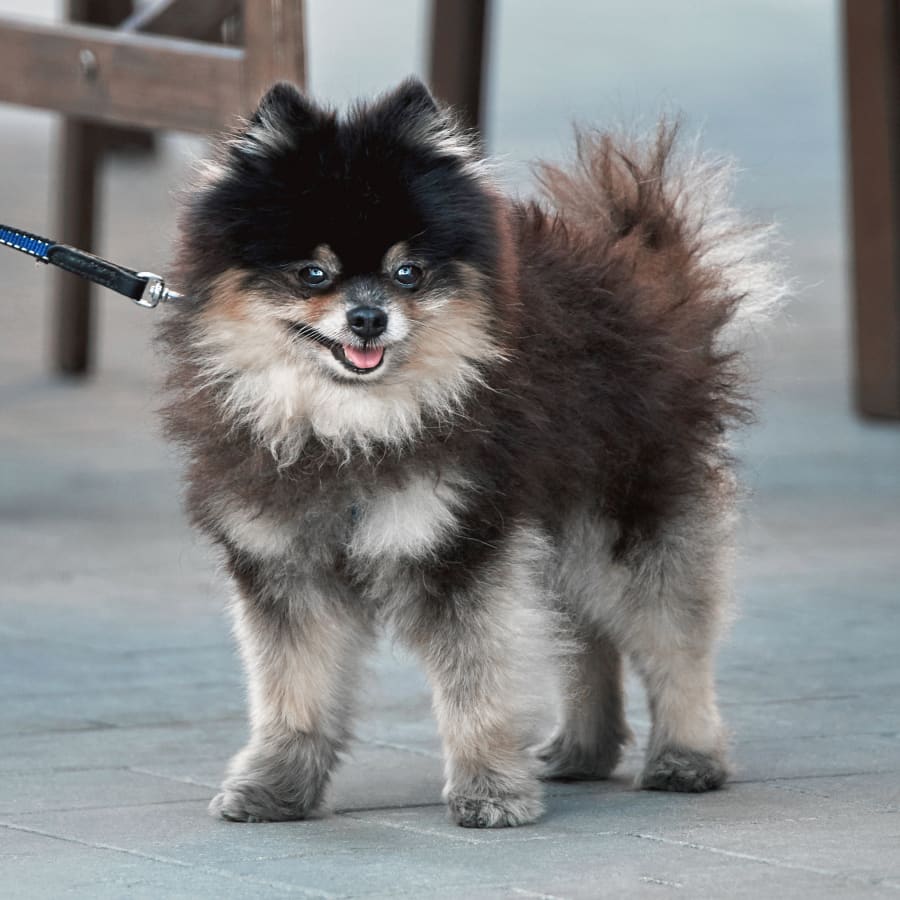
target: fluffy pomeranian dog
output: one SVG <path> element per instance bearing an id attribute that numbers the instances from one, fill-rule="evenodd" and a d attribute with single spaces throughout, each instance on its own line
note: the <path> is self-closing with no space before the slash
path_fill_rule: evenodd
<path id="1" fill-rule="evenodd" d="M 521 825 L 541 816 L 543 778 L 596 779 L 610 776 L 630 735 L 623 713 L 622 657 L 630 658 L 646 686 L 653 723 L 640 788 L 699 792 L 721 787 L 728 770 L 713 677 L 714 640 L 729 596 L 729 556 L 736 494 L 727 444 L 728 429 L 748 417 L 734 329 L 779 299 L 782 290 L 765 256 L 765 231 L 745 226 L 727 205 L 728 171 L 712 161 L 680 153 L 669 125 L 646 143 L 581 132 L 572 168 L 539 167 L 540 202 L 513 201 L 496 188 L 477 141 L 414 79 L 388 94 L 339 116 L 283 83 L 272 87 L 249 122 L 223 140 L 184 204 L 177 277 L 194 302 L 179 305 L 161 327 L 170 366 L 167 424 L 189 457 L 187 506 L 194 523 L 220 547 L 236 589 L 235 627 L 249 682 L 251 741 L 235 759 L 210 811 L 235 822 L 301 819 L 317 808 L 351 732 L 354 696 L 366 654 L 383 625 L 419 654 L 429 678 L 446 758 L 446 799 L 454 822 L 476 827 Z M 536 742 L 535 727 L 557 695 L 558 730 Z"/>

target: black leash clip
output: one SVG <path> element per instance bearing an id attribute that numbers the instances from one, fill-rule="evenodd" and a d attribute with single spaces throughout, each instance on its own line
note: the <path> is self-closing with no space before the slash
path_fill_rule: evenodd
<path id="1" fill-rule="evenodd" d="M 144 308 L 155 308 L 159 303 L 182 299 L 183 295 L 167 288 L 162 277 L 152 272 L 136 272 L 70 246 L 54 242 L 30 233 L 0 225 L 0 244 L 20 251 L 43 263 L 54 265 L 123 295 Z"/>

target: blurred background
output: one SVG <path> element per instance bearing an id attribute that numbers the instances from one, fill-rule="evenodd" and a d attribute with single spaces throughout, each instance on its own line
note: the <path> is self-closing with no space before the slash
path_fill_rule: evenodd
<path id="1" fill-rule="evenodd" d="M 715 842 L 718 854 L 617 863 L 622 889 L 668 880 L 691 886 L 691 865 L 721 867 L 708 895 L 761 896 L 782 878 L 813 896 L 900 878 L 895 866 L 898 805 L 900 670 L 896 649 L 900 595 L 900 425 L 860 420 L 853 411 L 841 43 L 839 5 L 831 0 L 497 0 L 490 15 L 484 101 L 485 139 L 511 192 L 529 194 L 529 160 L 569 156 L 572 122 L 652 126 L 660 111 L 681 113 L 687 135 L 699 134 L 704 148 L 739 160 L 738 204 L 754 216 L 780 223 L 780 252 L 797 289 L 793 303 L 752 349 L 761 424 L 739 436 L 744 479 L 750 489 L 741 540 L 740 615 L 723 649 L 720 678 L 723 707 L 735 733 L 737 785 L 718 799 L 691 802 L 655 797 L 651 806 L 628 788 L 649 725 L 641 693 L 632 683 L 628 710 L 639 739 L 612 785 L 554 789 L 547 839 L 501 876 L 524 890 L 578 896 L 553 854 L 555 821 L 573 848 L 599 808 L 618 810 L 638 832 L 656 829 L 671 846 Z M 82 382 L 53 376 L 48 360 L 51 272 L 0 249 L 0 681 L 6 696 L 0 717 L 0 823 L 181 859 L 180 848 L 202 845 L 202 807 L 244 734 L 242 681 L 223 612 L 226 591 L 209 550 L 187 528 L 180 513 L 178 460 L 161 442 L 154 414 L 161 366 L 151 348 L 156 313 L 98 289 L 94 372 Z M 443 849 L 439 749 L 421 676 L 402 652 L 386 646 L 377 661 L 357 750 L 336 781 L 333 804 L 358 823 L 379 808 L 378 827 L 406 828 L 437 884 L 462 884 L 463 874 L 434 863 L 430 839 Z M 387 88 L 411 72 L 426 76 L 430 5 L 422 0 L 307 0 L 308 89 L 336 105 Z M 160 133 L 155 155 L 113 154 L 103 164 L 97 253 L 132 268 L 165 271 L 175 240 L 176 199 L 205 143 L 198 137 Z M 0 104 L 0 221 L 52 237 L 56 182 L 55 115 Z M 238 830 L 214 863 L 254 874 L 254 857 L 297 853 L 279 842 L 262 848 L 253 830 Z M 345 857 L 328 872 L 326 846 L 318 863 L 292 870 L 303 884 L 333 888 L 355 871 Z M 47 0 L 0 0 L 0 13 L 53 21 L 61 10 Z M 778 863 L 734 876 L 727 854 L 757 854 Z M 112 786 L 132 812 L 126 822 L 96 800 Z M 586 873 L 603 863 L 603 842 L 593 842 L 581 861 Z M 141 808 L 168 797 L 166 825 Z M 88 854 L 77 862 L 99 879 Z M 727 827 L 706 825 L 712 810 Z"/>

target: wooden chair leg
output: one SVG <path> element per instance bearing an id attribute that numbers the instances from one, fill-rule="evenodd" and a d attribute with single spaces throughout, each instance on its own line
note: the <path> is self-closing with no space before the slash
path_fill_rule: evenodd
<path id="1" fill-rule="evenodd" d="M 95 220 L 95 189 L 98 153 L 97 127 L 75 119 L 65 119 L 62 125 L 59 143 L 59 170 L 56 239 L 83 249 L 90 249 L 94 246 Z M 70 375 L 85 375 L 90 368 L 92 335 L 91 283 L 66 272 L 57 270 L 55 276 L 55 304 L 53 358 L 55 370 Z"/>
<path id="2" fill-rule="evenodd" d="M 486 53 L 486 30 L 488 14 L 488 0 L 432 0 L 430 79 L 432 89 L 439 98 L 460 110 L 470 127 L 483 128 L 482 101 L 482 84 Z"/>
<path id="3" fill-rule="evenodd" d="M 59 140 L 57 223 L 53 237 L 82 249 L 93 250 L 95 233 L 96 184 L 99 165 L 104 150 L 116 150 L 134 153 L 151 153 L 155 146 L 153 133 L 144 130 L 97 124 L 66 118 L 62 125 Z M 56 371 L 69 375 L 84 375 L 89 371 L 92 360 L 92 290 L 89 282 L 60 271 L 55 274 L 53 362 Z M 118 25 L 133 12 L 133 0 L 67 0 L 66 16 L 69 20 L 107 26 Z"/>
<path id="4" fill-rule="evenodd" d="M 265 90 L 278 80 L 289 80 L 301 87 L 305 86 L 306 74 L 303 0 L 244 0 L 242 22 L 245 51 L 243 74 L 244 112 L 252 112 Z"/>
<path id="5" fill-rule="evenodd" d="M 900 61 L 900 2 L 896 0 L 844 0 L 846 82 L 852 215 L 853 303 L 856 334 L 856 398 L 859 411 L 868 415 L 900 418 Z"/>
<path id="6" fill-rule="evenodd" d="M 111 129 L 68 118 L 63 120 L 58 146 L 57 223 L 53 238 L 86 250 L 94 249 L 96 185 L 98 164 L 103 134 Z M 53 344 L 53 363 L 56 370 L 63 374 L 81 376 L 88 372 L 92 359 L 92 294 L 90 282 L 58 270 L 55 274 Z M 124 0 L 66 0 L 66 16 L 69 20 L 108 24 L 126 17 L 132 5 Z"/>

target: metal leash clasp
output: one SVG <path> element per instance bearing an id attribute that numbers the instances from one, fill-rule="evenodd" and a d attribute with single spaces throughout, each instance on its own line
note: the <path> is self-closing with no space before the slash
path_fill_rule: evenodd
<path id="1" fill-rule="evenodd" d="M 161 302 L 166 302 L 181 299 L 183 295 L 166 288 L 164 278 L 152 272 L 138 272 L 138 277 L 146 279 L 146 285 L 140 298 L 134 299 L 134 303 L 145 308 L 154 308 Z"/>

